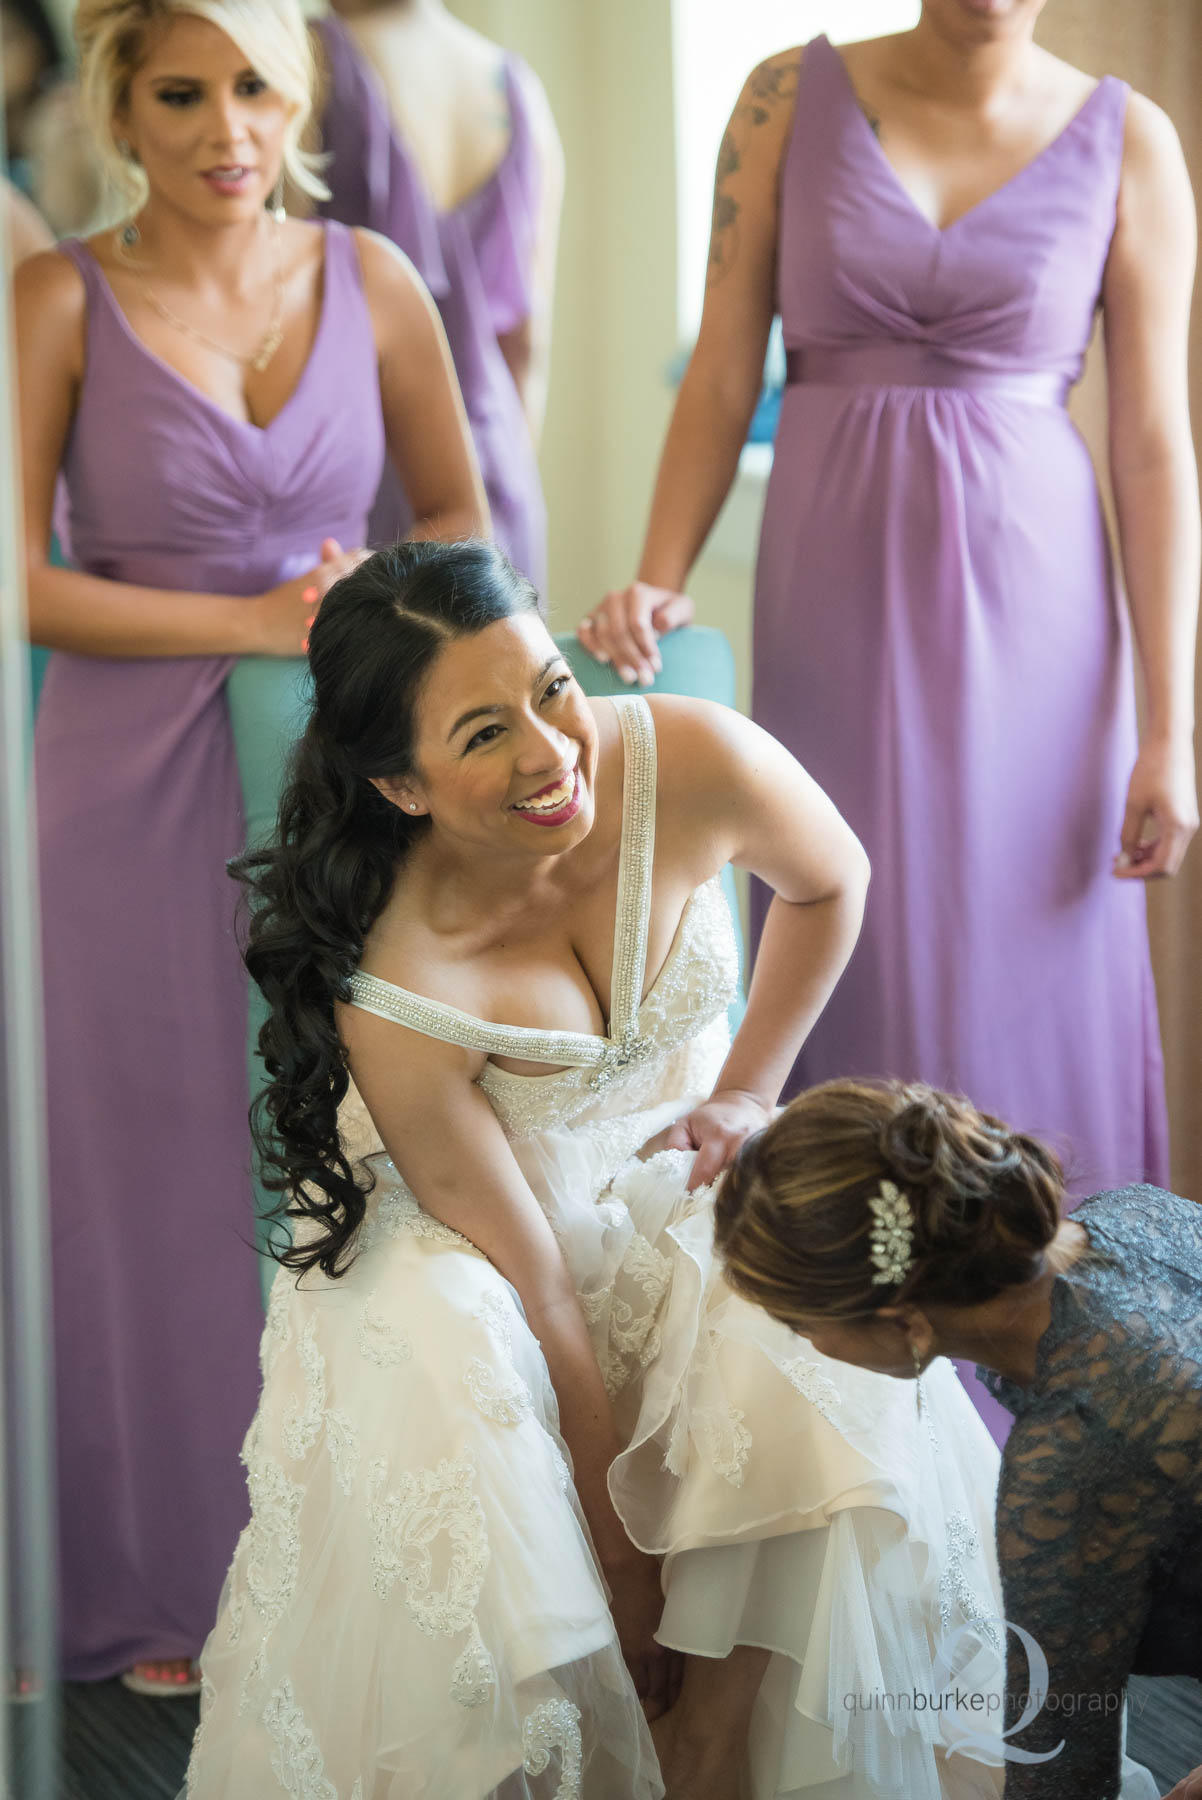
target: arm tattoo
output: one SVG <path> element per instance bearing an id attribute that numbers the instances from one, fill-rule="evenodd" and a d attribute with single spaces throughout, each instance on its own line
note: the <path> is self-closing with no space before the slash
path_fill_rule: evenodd
<path id="1" fill-rule="evenodd" d="M 743 157 L 753 133 L 769 122 L 779 119 L 781 107 L 791 105 L 796 95 L 801 55 L 793 52 L 760 65 L 750 76 L 723 138 L 717 158 L 712 225 L 707 272 L 707 288 L 723 278 L 733 264 L 738 250 L 740 202 L 728 191 L 728 182 L 742 167 Z"/>

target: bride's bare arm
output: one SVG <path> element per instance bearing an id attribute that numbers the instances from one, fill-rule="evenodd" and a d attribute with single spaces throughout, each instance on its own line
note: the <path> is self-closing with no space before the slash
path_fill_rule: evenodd
<path id="1" fill-rule="evenodd" d="M 741 714 L 704 702 L 658 697 L 653 700 L 660 753 L 660 854 L 694 861 L 693 880 L 701 880 L 729 860 L 763 879 L 775 892 L 758 950 L 745 1017 L 707 1105 L 679 1123 L 677 1142 L 699 1149 L 691 1180 L 695 1187 L 715 1178 L 750 1130 L 759 1128 L 775 1104 L 798 1051 L 824 1007 L 856 945 L 870 876 L 866 852 L 830 800 L 781 744 Z"/>
<path id="2" fill-rule="evenodd" d="M 613 1609 L 621 1645 L 638 1690 L 653 1717 L 666 1693 L 668 1655 L 652 1639 L 663 1606 L 656 1562 L 634 1550 L 609 1500 L 606 1471 L 622 1446 L 570 1273 L 545 1216 L 520 1171 L 489 1102 L 473 1082 L 484 1060 L 480 1053 L 445 1044 L 350 1006 L 339 1008 L 339 1024 L 354 1080 L 393 1162 L 425 1210 L 475 1244 L 518 1293 L 528 1324 L 541 1346 L 556 1393 L 563 1435 L 573 1461 L 576 1488 L 613 1595 Z"/>

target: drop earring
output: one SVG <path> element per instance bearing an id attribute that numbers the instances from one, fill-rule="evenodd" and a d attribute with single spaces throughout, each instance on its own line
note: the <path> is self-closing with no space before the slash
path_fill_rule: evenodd
<path id="1" fill-rule="evenodd" d="M 923 1410 L 923 1400 L 921 1384 L 921 1377 L 923 1369 L 922 1359 L 915 1345 L 911 1342 L 910 1349 L 914 1370 L 916 1394 L 916 1406 L 917 1416 L 921 1418 Z"/>
<path id="2" fill-rule="evenodd" d="M 273 190 L 269 202 L 269 209 L 270 215 L 276 225 L 281 226 L 286 222 L 286 211 L 284 203 L 284 177 L 281 171 Z"/>

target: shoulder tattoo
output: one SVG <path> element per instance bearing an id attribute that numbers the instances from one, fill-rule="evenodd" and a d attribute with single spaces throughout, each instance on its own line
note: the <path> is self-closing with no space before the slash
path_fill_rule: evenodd
<path id="1" fill-rule="evenodd" d="M 728 186 L 741 167 L 755 134 L 772 122 L 780 123 L 782 112 L 792 105 L 796 95 L 800 65 L 800 52 L 790 52 L 759 65 L 749 77 L 721 142 L 717 159 L 712 224 L 707 273 L 707 287 L 714 285 L 730 270 L 737 256 L 741 205 Z"/>

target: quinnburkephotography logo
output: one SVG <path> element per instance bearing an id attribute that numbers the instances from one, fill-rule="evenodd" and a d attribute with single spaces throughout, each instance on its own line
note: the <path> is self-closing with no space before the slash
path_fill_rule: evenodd
<path id="1" fill-rule="evenodd" d="M 932 1663 L 931 1689 L 879 1690 L 845 1694 L 842 1701 L 847 1712 L 876 1711 L 923 1716 L 927 1725 L 934 1714 L 955 1722 L 944 1735 L 949 1754 L 959 1753 L 1012 1763 L 1037 1764 L 1050 1762 L 1066 1747 L 1064 1739 L 1045 1752 L 1028 1751 L 1008 1741 L 1023 1732 L 1044 1710 L 1069 1720 L 1079 1714 L 1116 1713 L 1122 1705 L 1122 1693 L 1075 1693 L 1049 1690 L 1049 1664 L 1037 1640 L 1022 1628 L 1006 1620 L 981 1618 L 962 1625 L 940 1642 Z M 1004 1681 L 974 1686 L 973 1672 L 985 1640 L 1001 1658 L 1004 1670 L 1009 1633 L 1013 1633 L 1026 1654 L 1027 1684 L 1008 1707 Z M 1004 1714 L 1017 1710 L 1017 1716 L 1006 1726 Z"/>

